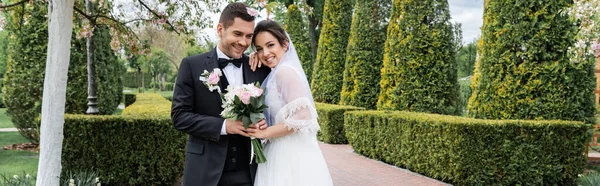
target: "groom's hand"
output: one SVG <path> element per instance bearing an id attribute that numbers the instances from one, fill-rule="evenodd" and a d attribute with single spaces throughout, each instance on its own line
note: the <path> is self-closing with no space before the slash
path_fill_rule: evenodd
<path id="1" fill-rule="evenodd" d="M 234 120 L 228 119 L 226 121 L 226 130 L 227 134 L 238 134 L 243 136 L 250 137 L 250 135 L 245 132 L 245 127 L 244 127 L 242 122 L 238 120 Z"/>

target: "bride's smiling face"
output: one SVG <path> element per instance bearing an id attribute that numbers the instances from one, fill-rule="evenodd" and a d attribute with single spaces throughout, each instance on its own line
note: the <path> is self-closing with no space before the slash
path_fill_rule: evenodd
<path id="1" fill-rule="evenodd" d="M 255 45 L 258 59 L 262 64 L 271 68 L 275 68 L 278 64 L 284 55 L 286 51 L 287 47 L 287 40 L 282 46 L 277 38 L 273 36 L 270 32 L 265 31 L 258 33 L 255 37 Z"/>

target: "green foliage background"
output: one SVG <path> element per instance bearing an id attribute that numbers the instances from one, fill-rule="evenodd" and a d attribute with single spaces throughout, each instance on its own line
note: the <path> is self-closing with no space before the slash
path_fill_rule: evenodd
<path id="1" fill-rule="evenodd" d="M 47 25 L 47 3 L 42 1 L 35 1 L 15 8 L 8 12 L 6 30 L 9 34 L 7 50 L 8 57 L 7 62 L 7 71 L 5 75 L 2 98 L 7 107 L 7 112 L 15 126 L 24 136 L 33 142 L 38 142 L 39 123 L 34 120 L 41 114 L 41 107 L 44 75 L 45 71 L 48 34 Z M 109 46 L 111 38 L 107 29 L 101 26 L 95 29 L 95 58 L 100 114 L 112 114 L 121 100 L 122 94 L 122 84 L 121 75 L 124 69 Z M 87 108 L 87 76 L 85 40 L 73 38 L 71 50 L 71 58 L 68 75 L 66 113 L 84 113 Z"/>
<path id="2" fill-rule="evenodd" d="M 351 1 L 345 0 L 326 0 L 324 5 L 323 26 L 321 30 L 321 35 L 319 40 L 317 56 L 312 77 L 311 89 L 315 102 L 330 103 L 338 104 L 341 90 L 346 57 L 346 48 L 350 32 L 351 16 L 349 16 L 352 12 L 352 6 Z"/>
<path id="3" fill-rule="evenodd" d="M 453 33 L 447 0 L 423 0 L 419 1 L 394 1 L 390 23 L 387 32 L 387 39 L 385 45 L 385 51 L 383 59 L 383 68 L 381 72 L 380 93 L 376 108 L 386 110 L 405 110 L 419 112 L 435 113 L 451 115 L 458 115 L 462 112 L 459 106 L 459 86 L 457 82 L 455 57 L 453 41 Z"/>
<path id="4" fill-rule="evenodd" d="M 307 25 L 302 14 L 297 5 L 292 4 L 288 7 L 286 17 L 285 30 L 289 35 L 296 49 L 299 58 L 309 83 L 311 82 L 311 78 L 314 62 L 314 58 L 312 54 L 312 50 L 310 41 L 308 37 L 308 32 Z"/>
<path id="5" fill-rule="evenodd" d="M 572 5 L 572 1 L 544 0 L 537 1 L 515 0 L 491 0 L 485 2 L 484 11 L 484 23 L 482 28 L 483 34 L 479 44 L 480 59 L 476 65 L 472 86 L 473 94 L 469 101 L 468 110 L 471 117 L 491 119 L 554 119 L 580 121 L 591 124 L 595 122 L 594 94 L 595 80 L 593 60 L 579 63 L 570 62 L 567 50 L 574 45 L 574 37 L 577 32 L 576 27 L 567 16 L 560 13 L 563 9 Z"/>
<path id="6" fill-rule="evenodd" d="M 343 84 L 340 97 L 340 104 L 362 107 L 369 109 L 375 109 L 379 94 L 379 87 L 380 75 L 383 58 L 383 52 L 386 35 L 386 29 L 388 25 L 386 21 L 389 16 L 392 0 L 356 0 L 355 9 L 352 22 L 349 41 L 346 51 L 345 67 L 343 73 Z"/>

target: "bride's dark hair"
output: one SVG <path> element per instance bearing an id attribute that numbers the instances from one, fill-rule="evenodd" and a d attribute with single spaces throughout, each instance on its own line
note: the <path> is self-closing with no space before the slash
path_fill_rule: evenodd
<path id="1" fill-rule="evenodd" d="M 258 34 L 262 32 L 268 32 L 272 35 L 278 40 L 279 44 L 283 46 L 283 47 L 287 47 L 286 43 L 287 43 L 288 39 L 286 34 L 284 30 L 277 22 L 269 20 L 263 20 L 258 23 L 255 28 L 254 31 L 252 39 L 252 44 L 254 48 L 255 39 Z"/>

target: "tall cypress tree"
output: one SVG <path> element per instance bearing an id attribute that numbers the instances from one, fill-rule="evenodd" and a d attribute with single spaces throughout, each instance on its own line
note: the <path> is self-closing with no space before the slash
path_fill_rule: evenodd
<path id="1" fill-rule="evenodd" d="M 47 2 L 41 1 L 35 1 L 12 9 L 8 12 L 6 29 L 10 34 L 7 50 L 7 71 L 5 75 L 2 98 L 7 108 L 7 112 L 16 128 L 18 128 L 23 136 L 35 143 L 39 141 L 38 130 L 39 124 L 36 120 L 41 112 L 41 104 L 43 92 L 43 83 L 46 64 L 46 56 L 48 37 Z M 96 28 L 96 70 L 99 77 L 97 83 L 99 87 L 106 87 L 98 91 L 101 110 L 101 114 L 112 114 L 120 102 L 122 91 L 121 75 L 124 69 L 120 67 L 116 56 L 110 48 L 110 36 L 107 28 Z M 65 113 L 84 113 L 87 106 L 87 70 L 85 58 L 85 42 L 81 39 L 73 39 L 72 44 L 67 86 L 67 99 Z"/>
<path id="2" fill-rule="evenodd" d="M 377 105 L 378 109 L 404 110 L 443 114 L 458 115 L 462 110 L 458 108 L 459 100 L 459 87 L 457 82 L 455 56 L 453 45 L 453 33 L 447 0 L 421 0 L 417 1 L 394 1 L 385 46 L 385 51 L 381 73 L 380 93 Z"/>
<path id="3" fill-rule="evenodd" d="M 47 23 L 47 2 L 39 1 L 35 1 L 32 3 L 26 3 L 18 7 L 13 8 L 8 14 L 7 19 L 6 29 L 9 33 L 9 42 L 7 48 L 7 71 L 4 78 L 3 95 L 3 101 L 7 107 L 6 115 L 10 116 L 13 123 L 23 136 L 35 143 L 39 142 L 38 124 L 35 120 L 41 112 L 42 93 L 45 67 L 48 36 Z"/>
<path id="4" fill-rule="evenodd" d="M 326 0 L 324 5 L 323 26 L 319 40 L 317 56 L 312 77 L 311 90 L 314 97 L 315 101 L 320 102 L 338 104 L 342 85 L 343 76 L 343 72 L 345 64 L 346 54 L 346 50 L 350 29 L 352 9 L 351 1 L 347 0 Z"/>
<path id="5" fill-rule="evenodd" d="M 346 62 L 343 75 L 343 84 L 340 99 L 340 104 L 345 105 L 351 105 L 371 109 L 375 109 L 379 93 L 380 72 L 382 64 L 386 30 L 388 25 L 387 20 L 391 6 L 392 0 L 357 0 L 355 6 L 355 10 L 352 21 L 349 42 L 347 48 Z"/>
<path id="6" fill-rule="evenodd" d="M 594 61 L 576 63 L 570 61 L 567 50 L 574 44 L 574 37 L 577 31 L 574 25 L 567 16 L 560 13 L 562 9 L 572 5 L 573 1 L 543 0 L 537 1 L 515 0 L 486 0 L 484 7 L 484 23 L 482 28 L 483 34 L 479 44 L 479 53 L 480 57 L 476 65 L 472 86 L 473 92 L 468 105 L 469 116 L 478 118 L 499 119 L 555 119 L 583 121 L 587 123 L 595 123 L 594 116 L 595 112 L 593 91 L 595 86 L 594 67 Z"/>
<path id="7" fill-rule="evenodd" d="M 288 7 L 286 16 L 285 29 L 293 42 L 296 49 L 304 70 L 307 76 L 308 82 L 311 82 L 311 78 L 314 62 L 313 58 L 311 45 L 310 41 L 308 37 L 308 29 L 307 25 L 304 21 L 302 13 L 297 5 L 292 4 Z"/>
<path id="8" fill-rule="evenodd" d="M 98 106 L 100 114 L 109 115 L 114 113 L 122 97 L 123 85 L 122 76 L 125 72 L 124 66 L 119 62 L 110 45 L 111 37 L 109 30 L 106 25 L 98 25 L 94 31 L 93 40 L 94 38 L 94 62 L 96 74 L 96 82 L 98 101 Z M 69 66 L 69 79 L 67 89 L 67 96 L 66 113 L 84 114 L 88 107 L 87 77 L 87 66 L 86 43 L 85 38 L 76 39 L 74 33 L 72 38 L 71 63 Z"/>

